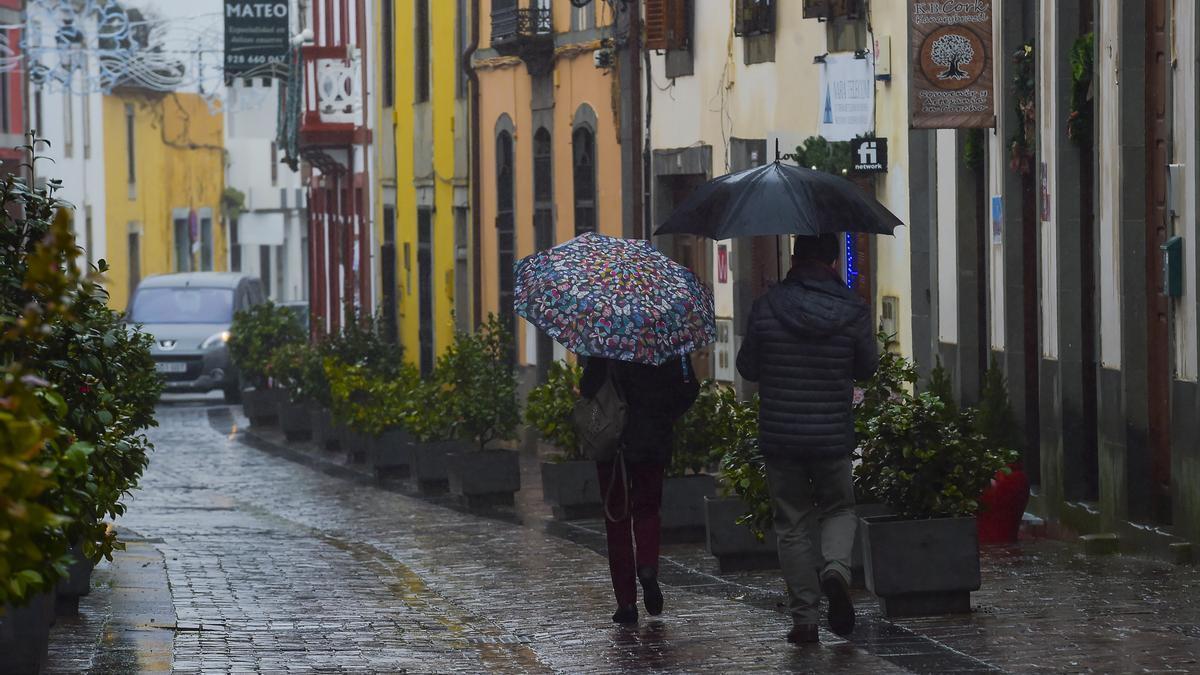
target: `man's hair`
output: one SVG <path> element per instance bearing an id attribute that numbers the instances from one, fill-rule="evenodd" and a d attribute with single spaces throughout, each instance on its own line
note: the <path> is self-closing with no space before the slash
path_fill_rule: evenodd
<path id="1" fill-rule="evenodd" d="M 794 241 L 793 256 L 798 260 L 813 260 L 832 265 L 839 259 L 840 249 L 839 235 L 832 233 L 824 233 L 818 236 L 797 236 Z"/>

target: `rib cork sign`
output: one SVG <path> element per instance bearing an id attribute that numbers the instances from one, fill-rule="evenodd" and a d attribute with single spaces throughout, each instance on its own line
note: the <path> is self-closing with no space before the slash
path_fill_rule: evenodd
<path id="1" fill-rule="evenodd" d="M 973 128 L 994 126 L 994 90 L 992 54 L 992 0 L 939 0 L 931 2 L 910 1 L 911 44 L 913 76 L 910 125 L 914 128 Z"/>

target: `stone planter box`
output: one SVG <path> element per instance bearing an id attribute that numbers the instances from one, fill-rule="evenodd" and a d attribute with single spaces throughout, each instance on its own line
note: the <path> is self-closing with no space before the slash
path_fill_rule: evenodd
<path id="1" fill-rule="evenodd" d="M 428 494 L 437 494 L 446 492 L 449 486 L 448 465 L 447 455 L 451 453 L 470 451 L 470 446 L 459 441 L 440 441 L 415 444 L 413 451 L 413 459 L 410 472 L 420 492 Z"/>
<path id="2" fill-rule="evenodd" d="M 345 453 L 347 462 L 354 464 L 365 464 L 373 447 L 373 441 L 372 437 L 357 431 L 347 425 L 339 425 L 340 448 Z"/>
<path id="3" fill-rule="evenodd" d="M 520 490 L 520 472 L 519 453 L 514 450 L 495 449 L 491 450 L 466 450 L 447 454 L 448 489 L 456 497 L 467 508 L 479 508 L 501 505 L 514 505 L 514 493 Z"/>
<path id="4" fill-rule="evenodd" d="M 324 407 L 314 406 L 312 410 L 312 432 L 313 440 L 319 449 L 327 451 L 335 451 L 340 450 L 340 439 L 330 411 Z"/>
<path id="5" fill-rule="evenodd" d="M 46 662 L 50 628 L 53 622 L 55 611 L 55 597 L 53 593 L 43 593 L 31 599 L 27 605 L 20 607 L 5 606 L 0 616 L 0 668 L 7 673 L 38 673 Z"/>
<path id="6" fill-rule="evenodd" d="M 81 545 L 76 545 L 71 551 L 72 562 L 68 569 L 68 576 L 60 581 L 56 589 L 56 613 L 62 616 L 75 616 L 78 612 L 79 598 L 88 595 L 91 590 L 91 579 L 94 568 L 94 563 L 85 557 Z"/>
<path id="7" fill-rule="evenodd" d="M 706 534 L 705 517 L 705 498 L 716 498 L 716 481 L 714 476 L 702 474 L 666 478 L 664 482 L 661 512 L 661 528 L 663 541 L 671 543 L 701 543 L 705 541 Z"/>
<path id="8" fill-rule="evenodd" d="M 981 582 L 977 527 L 974 517 L 905 520 L 897 516 L 876 516 L 861 519 L 865 584 L 880 600 L 880 608 L 885 617 L 896 618 L 970 612 L 970 592 L 980 588 Z"/>
<path id="9" fill-rule="evenodd" d="M 747 512 L 742 500 L 735 498 L 705 498 L 704 502 L 707 546 L 710 553 L 717 558 L 719 573 L 741 571 L 775 569 L 779 567 L 776 538 L 773 532 L 766 533 L 765 541 L 759 541 L 748 528 L 735 522 Z"/>
<path id="10" fill-rule="evenodd" d="M 401 429 L 390 429 L 371 439 L 369 460 L 375 472 L 377 478 L 393 477 L 406 478 L 410 475 L 413 462 L 415 443 L 409 433 Z"/>
<path id="11" fill-rule="evenodd" d="M 280 403 L 287 400 L 285 391 L 278 389 L 251 389 L 243 392 L 243 399 L 242 403 L 244 414 L 249 418 L 251 426 L 257 427 L 272 426 L 278 423 L 278 408 Z"/>
<path id="12" fill-rule="evenodd" d="M 551 506 L 555 519 L 565 520 L 602 517 L 603 512 L 597 470 L 595 462 L 586 460 L 549 462 L 541 462 L 541 471 L 543 494 L 543 500 Z"/>
<path id="13" fill-rule="evenodd" d="M 312 438 L 313 419 L 311 407 L 304 403 L 293 403 L 289 398 L 285 397 L 278 404 L 277 411 L 280 428 L 286 439 L 291 442 L 307 441 Z"/>

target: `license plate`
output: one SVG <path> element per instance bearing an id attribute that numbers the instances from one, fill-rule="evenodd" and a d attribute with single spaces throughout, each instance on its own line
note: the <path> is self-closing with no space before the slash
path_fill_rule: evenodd
<path id="1" fill-rule="evenodd" d="M 155 365 L 157 372 L 164 373 L 185 373 L 187 369 L 187 364 L 184 362 L 157 362 Z"/>

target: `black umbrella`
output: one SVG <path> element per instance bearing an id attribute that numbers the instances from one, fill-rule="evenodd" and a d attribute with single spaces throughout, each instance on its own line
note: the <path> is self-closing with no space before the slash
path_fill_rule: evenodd
<path id="1" fill-rule="evenodd" d="M 695 189 L 675 210 L 655 234 L 699 234 L 716 240 L 763 235 L 817 235 L 822 233 L 853 232 L 892 234 L 895 227 L 904 224 L 893 213 L 846 178 L 777 161 L 761 167 L 719 177 Z"/>

